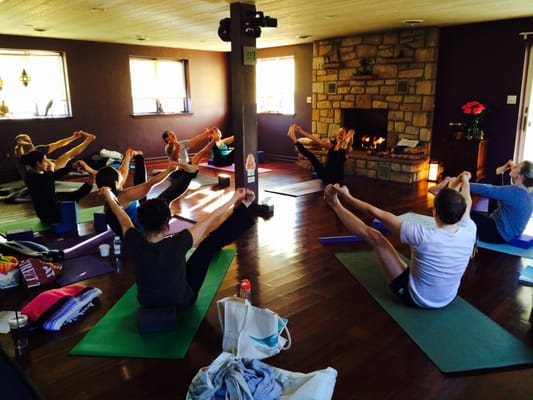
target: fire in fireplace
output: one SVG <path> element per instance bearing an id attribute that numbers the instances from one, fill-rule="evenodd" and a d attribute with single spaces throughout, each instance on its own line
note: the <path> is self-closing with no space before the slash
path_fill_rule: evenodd
<path id="1" fill-rule="evenodd" d="M 349 109 L 342 109 L 342 126 L 348 130 L 353 128 L 355 132 L 353 147 L 355 150 L 376 151 L 386 151 L 386 146 L 388 113 L 388 109 L 364 109 L 353 108 Z"/>

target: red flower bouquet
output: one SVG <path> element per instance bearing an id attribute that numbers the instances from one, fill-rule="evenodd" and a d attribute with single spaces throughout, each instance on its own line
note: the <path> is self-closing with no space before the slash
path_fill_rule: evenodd
<path id="1" fill-rule="evenodd" d="M 485 114 L 486 110 L 486 106 L 478 101 L 470 101 L 461 106 L 466 119 L 465 123 L 466 131 L 466 137 L 468 140 L 477 139 L 483 139 L 484 133 L 479 127 L 479 122 Z"/>

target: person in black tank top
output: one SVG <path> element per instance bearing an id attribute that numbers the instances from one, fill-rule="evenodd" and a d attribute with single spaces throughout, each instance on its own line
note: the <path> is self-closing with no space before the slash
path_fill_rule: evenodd
<path id="1" fill-rule="evenodd" d="M 288 136 L 293 142 L 297 150 L 309 160 L 319 178 L 326 184 L 332 184 L 336 183 L 343 184 L 344 176 L 344 164 L 347 156 L 352 148 L 351 144 L 354 133 L 354 130 L 345 131 L 347 130 L 341 127 L 338 132 L 334 143 L 322 140 L 316 137 L 310 133 L 303 130 L 300 126 L 294 124 L 289 127 Z M 296 132 L 316 143 L 327 151 L 327 158 L 324 166 L 313 153 L 306 149 L 302 143 L 296 138 Z"/>

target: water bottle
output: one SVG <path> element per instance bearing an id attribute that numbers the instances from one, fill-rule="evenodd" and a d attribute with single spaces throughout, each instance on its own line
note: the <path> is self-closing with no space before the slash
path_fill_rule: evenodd
<path id="1" fill-rule="evenodd" d="M 113 244 L 113 251 L 116 258 L 120 257 L 121 253 L 121 240 L 119 236 L 118 235 L 114 237 Z"/>
<path id="2" fill-rule="evenodd" d="M 249 280 L 248 279 L 244 279 L 240 281 L 239 290 L 239 297 L 243 299 L 248 300 L 251 304 L 251 284 Z"/>

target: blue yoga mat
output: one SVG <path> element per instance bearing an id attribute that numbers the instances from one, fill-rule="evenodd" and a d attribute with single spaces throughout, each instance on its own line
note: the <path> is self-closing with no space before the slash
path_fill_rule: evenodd
<path id="1" fill-rule="evenodd" d="M 477 243 L 477 247 L 499 252 L 522 257 L 529 258 L 533 258 L 533 247 L 526 249 L 511 245 L 507 244 L 497 244 L 489 243 L 478 240 Z M 428 227 L 435 227 L 435 222 L 433 217 L 419 214 L 413 212 L 409 212 L 401 215 L 399 217 L 407 221 L 416 222 Z"/>
<path id="2" fill-rule="evenodd" d="M 378 260 L 371 250 L 346 253 L 337 253 L 336 256 L 357 280 L 409 336 L 443 373 L 460 372 L 523 365 L 533 365 L 533 350 L 463 299 L 458 297 L 445 308 L 433 310 L 415 308 L 404 305 L 389 288 L 381 272 Z"/>

